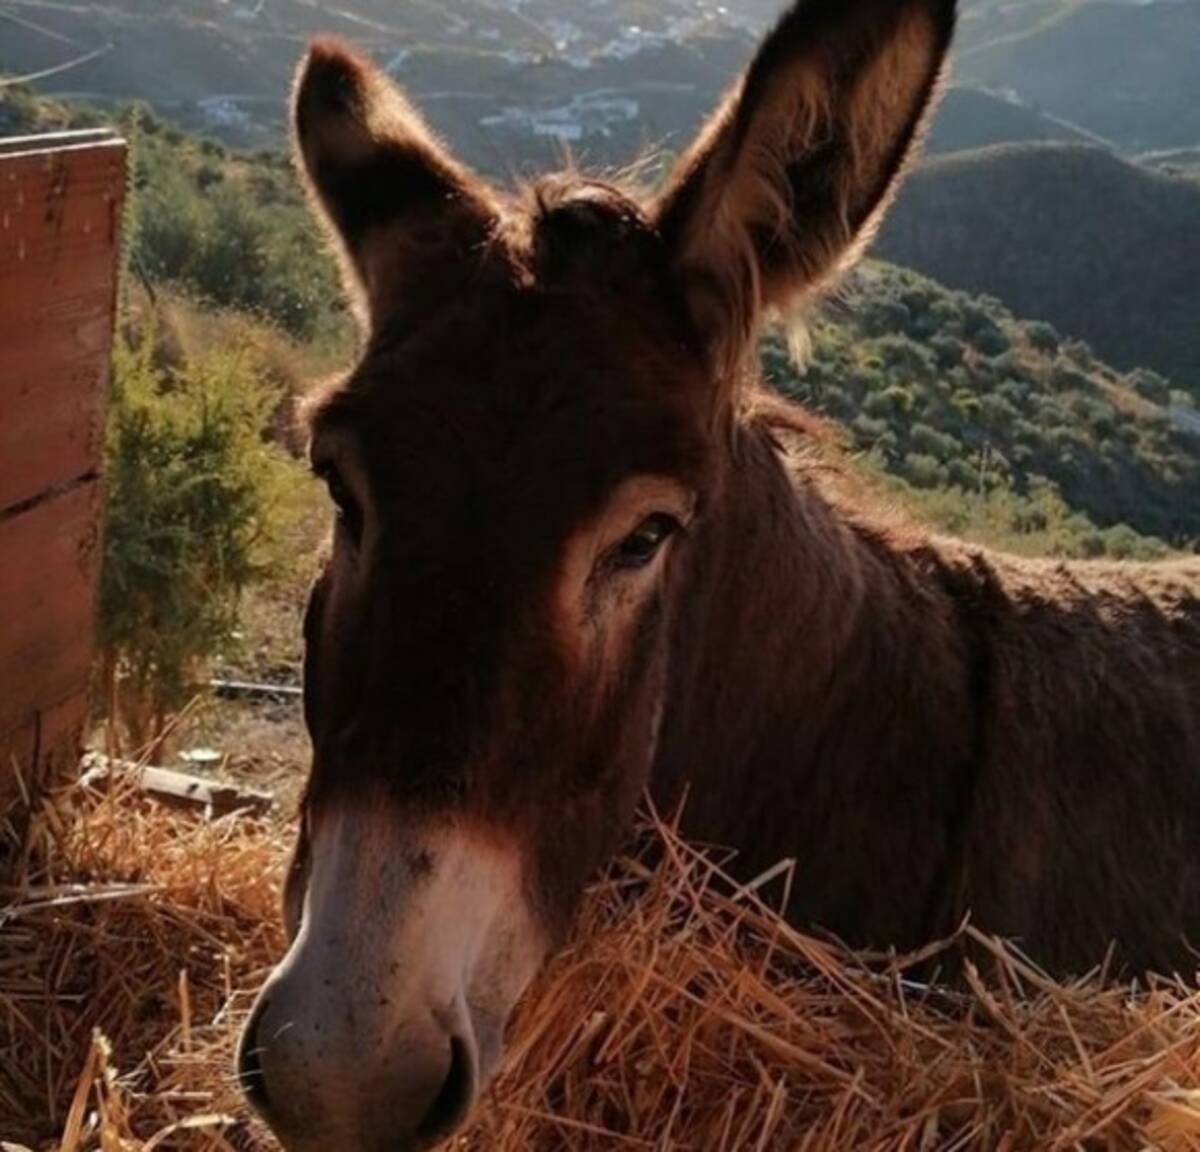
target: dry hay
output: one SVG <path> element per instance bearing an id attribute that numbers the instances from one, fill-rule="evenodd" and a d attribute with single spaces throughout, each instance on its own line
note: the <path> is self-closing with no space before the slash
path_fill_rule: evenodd
<path id="1" fill-rule="evenodd" d="M 735 889 L 711 861 L 659 824 L 651 833 L 656 864 L 625 860 L 591 892 L 572 945 L 550 965 L 515 1020 L 507 1069 L 457 1146 L 466 1152 L 566 1149 L 808 1149 L 1200 1149 L 1200 995 L 1165 980 L 1140 988 L 1053 983 L 1015 954 L 972 934 L 976 955 L 991 955 L 987 986 L 971 967 L 965 993 L 936 992 L 905 978 L 902 962 L 854 955 L 792 932 L 759 899 L 788 879 L 781 872 L 757 892 Z M 0 1140 L 74 1152 L 273 1149 L 272 1140 L 246 1116 L 230 1073 L 235 1036 L 255 988 L 283 945 L 274 907 L 287 836 L 269 822 L 234 816 L 213 823 L 156 808 L 127 792 L 100 798 L 75 789 L 53 799 L 36 818 L 21 891 L 0 891 Z"/>

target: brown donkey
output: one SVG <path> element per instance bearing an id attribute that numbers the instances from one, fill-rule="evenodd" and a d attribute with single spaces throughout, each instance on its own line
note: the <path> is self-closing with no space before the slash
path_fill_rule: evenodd
<path id="1" fill-rule="evenodd" d="M 620 844 L 645 786 L 669 806 L 687 785 L 689 831 L 737 848 L 746 873 L 788 856 L 798 863 L 790 916 L 861 944 L 911 946 L 949 932 L 967 912 L 1059 970 L 1091 967 L 1113 940 L 1129 966 L 1191 967 L 1188 937 L 1200 937 L 1200 563 L 1139 567 L 1024 562 L 890 526 L 832 488 L 802 415 L 766 401 L 750 370 L 760 317 L 814 295 L 859 254 L 888 202 L 937 88 L 954 21 L 954 0 L 802 0 L 784 18 L 660 193 L 642 204 L 611 185 L 560 175 L 504 198 L 450 159 L 384 76 L 334 43 L 315 44 L 301 68 L 294 103 L 297 150 L 315 202 L 335 237 L 369 332 L 361 363 L 313 409 L 311 459 L 339 510 L 331 556 L 308 604 L 305 707 L 315 755 L 284 905 L 293 944 L 264 990 L 244 1036 L 240 1069 L 249 1094 L 290 1150 L 423 1148 L 459 1124 L 496 1066 L 512 1004 L 566 929 L 585 882 Z"/>

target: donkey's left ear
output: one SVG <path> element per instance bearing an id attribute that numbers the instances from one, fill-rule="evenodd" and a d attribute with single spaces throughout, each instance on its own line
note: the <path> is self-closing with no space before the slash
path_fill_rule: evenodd
<path id="1" fill-rule="evenodd" d="M 798 0 L 767 39 L 748 70 L 670 177 L 656 209 L 657 222 L 679 271 L 696 322 L 710 344 L 718 370 L 731 371 L 746 351 L 764 309 L 785 308 L 831 281 L 860 255 L 881 219 L 937 92 L 955 21 L 955 0 Z"/>
<path id="2" fill-rule="evenodd" d="M 452 158 L 396 86 L 375 65 L 334 39 L 314 41 L 298 70 L 293 95 L 293 119 L 296 156 L 320 210 L 341 249 L 348 289 L 365 300 L 371 321 L 404 308 L 407 298 L 422 297 L 426 306 L 442 281 L 453 292 L 456 280 L 470 274 L 474 255 L 490 236 L 500 211 L 489 187 Z"/>

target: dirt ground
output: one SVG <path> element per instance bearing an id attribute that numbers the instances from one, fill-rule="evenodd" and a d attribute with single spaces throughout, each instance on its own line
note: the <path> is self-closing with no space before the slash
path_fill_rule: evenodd
<path id="1" fill-rule="evenodd" d="M 166 768 L 229 780 L 253 789 L 270 792 L 276 797 L 278 814 L 285 820 L 292 816 L 309 764 L 310 748 L 299 695 L 219 697 L 215 691 L 201 690 L 179 715 L 154 763 Z M 241 607 L 239 625 L 226 650 L 215 655 L 206 674 L 213 679 L 298 688 L 301 684 L 303 659 L 302 620 L 308 592 L 326 546 L 329 516 L 322 494 L 316 494 L 311 513 L 296 525 L 287 544 L 287 569 L 270 581 L 247 590 Z M 101 751 L 105 746 L 103 729 L 93 732 L 89 743 Z"/>

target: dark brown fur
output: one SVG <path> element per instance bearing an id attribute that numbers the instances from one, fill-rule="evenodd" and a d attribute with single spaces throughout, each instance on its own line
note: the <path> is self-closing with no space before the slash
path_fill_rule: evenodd
<path id="1" fill-rule="evenodd" d="M 407 106 L 335 46 L 316 48 L 297 106 L 301 152 L 371 304 L 372 338 L 355 376 L 315 409 L 314 431 L 341 425 L 355 436 L 387 536 L 358 613 L 322 630 L 323 587 L 310 608 L 310 715 L 318 753 L 309 803 L 374 780 L 371 764 L 406 763 L 387 787 L 422 804 L 468 805 L 522 834 L 540 864 L 539 899 L 561 923 L 589 872 L 617 845 L 647 772 L 631 769 L 651 692 L 638 682 L 665 678 L 661 733 L 647 779 L 667 806 L 689 785 L 688 829 L 737 849 L 745 875 L 787 856 L 798 860 L 790 916 L 860 943 L 912 947 L 953 930 L 967 913 L 1061 971 L 1096 965 L 1112 940 L 1132 966 L 1189 966 L 1186 938 L 1200 933 L 1200 622 L 1198 562 L 1144 568 L 1023 562 L 895 527 L 834 495 L 800 425 L 763 402 L 738 365 L 761 308 L 833 276 L 885 203 L 934 87 L 947 24 L 892 133 L 858 146 L 831 89 L 911 6 L 860 5 L 852 33 L 834 5 L 798 5 L 667 189 L 656 218 L 615 188 L 564 175 L 539 182 L 521 203 L 506 202 L 445 157 Z M 564 534 L 597 509 L 620 479 L 642 472 L 677 476 L 701 494 L 702 516 L 678 549 L 619 683 L 572 675 L 538 611 Z M 800 91 L 805 129 L 817 138 L 760 202 L 819 224 L 835 201 L 830 233 L 787 234 L 753 216 L 725 260 L 702 267 L 708 227 L 691 224 L 702 199 L 723 196 L 760 106 L 779 98 L 779 70 L 807 68 L 819 57 L 820 87 Z M 815 27 L 814 43 L 789 59 L 791 39 Z M 362 102 L 388 101 L 369 125 Z M 773 182 L 743 166 L 743 186 Z"/>
<path id="2" fill-rule="evenodd" d="M 798 862 L 789 915 L 797 923 L 822 926 L 857 944 L 909 948 L 949 935 L 969 913 L 977 926 L 1017 940 L 1051 970 L 1080 972 L 1100 963 L 1110 942 L 1132 968 L 1195 970 L 1188 944 L 1200 929 L 1200 560 L 1148 566 L 1021 560 L 895 526 L 830 494 L 823 469 L 803 447 L 791 464 L 779 453 L 771 415 L 759 416 L 748 430 L 725 516 L 713 516 L 712 562 L 689 592 L 672 655 L 674 691 L 653 780 L 665 804 L 689 783 L 688 827 L 702 838 L 738 845 L 748 875 L 788 856 Z"/>
<path id="3" fill-rule="evenodd" d="M 298 158 L 366 323 L 365 351 L 351 375 L 313 405 L 311 455 L 342 513 L 306 615 L 306 713 L 315 753 L 285 905 L 293 945 L 260 994 L 240 1045 L 241 1082 L 291 1152 L 424 1149 L 454 1130 L 496 1068 L 511 1007 L 567 926 L 587 880 L 620 846 L 645 788 L 669 811 L 687 794 L 685 831 L 735 849 L 742 876 L 794 859 L 790 918 L 865 946 L 911 948 L 951 933 L 968 914 L 1058 972 L 1093 968 L 1114 944 L 1120 965 L 1194 972 L 1190 944 L 1200 933 L 1200 560 L 1146 567 L 1022 561 L 939 538 L 875 512 L 834 466 L 807 416 L 766 397 L 753 372 L 754 338 L 764 314 L 806 301 L 860 253 L 895 189 L 939 82 L 953 24 L 954 0 L 799 0 L 658 195 L 645 198 L 567 173 L 505 197 L 456 164 L 382 75 L 335 43 L 313 46 L 294 96 Z"/>
<path id="4" fill-rule="evenodd" d="M 936 85 L 953 18 L 949 2 L 858 3 L 848 18 L 832 0 L 797 5 L 656 204 L 648 209 L 616 188 L 567 175 L 546 179 L 520 200 L 502 197 L 448 159 L 409 107 L 336 44 L 315 47 L 297 98 L 298 141 L 315 194 L 336 231 L 371 324 L 360 367 L 313 410 L 314 444 L 339 436 L 352 440 L 375 534 L 370 554 L 318 582 L 308 616 L 308 714 L 316 748 L 307 819 L 355 791 L 409 814 L 456 811 L 520 839 L 544 921 L 561 931 L 586 879 L 620 843 L 644 784 L 668 807 L 688 788 L 687 830 L 736 849 L 744 875 L 791 856 L 797 862 L 790 917 L 865 945 L 911 947 L 951 932 L 968 912 L 982 929 L 1017 938 L 1050 968 L 1075 971 L 1099 963 L 1111 941 L 1133 967 L 1191 968 L 1187 940 L 1200 935 L 1200 561 L 1145 567 L 1020 561 L 895 525 L 839 492 L 801 417 L 765 400 L 742 366 L 762 312 L 789 304 L 834 276 L 862 246 L 892 191 Z M 697 495 L 698 518 L 673 545 L 660 585 L 617 639 L 617 671 L 594 656 L 577 663 L 550 610 L 564 539 L 599 511 L 622 480 L 643 473 L 672 477 Z M 892 49 L 896 60 L 882 80 L 870 71 Z"/>

